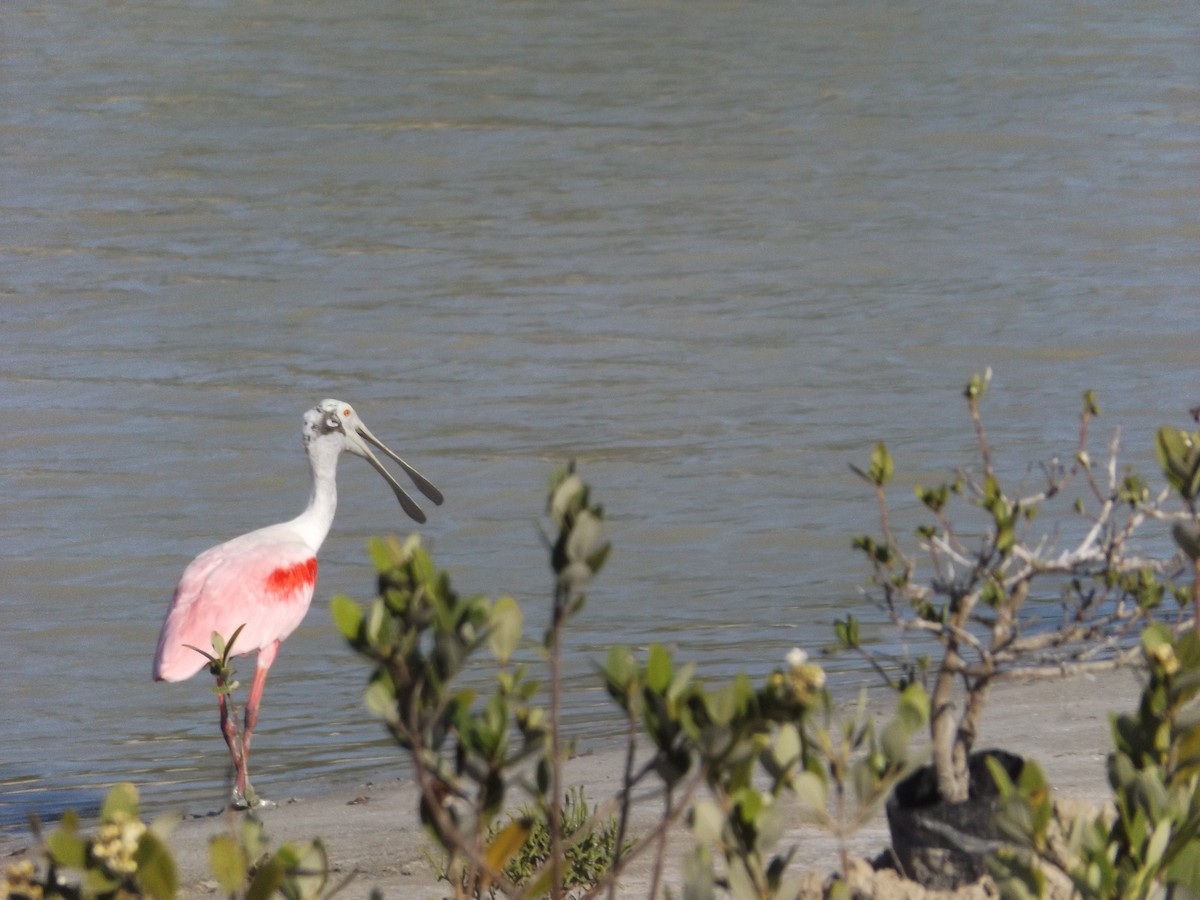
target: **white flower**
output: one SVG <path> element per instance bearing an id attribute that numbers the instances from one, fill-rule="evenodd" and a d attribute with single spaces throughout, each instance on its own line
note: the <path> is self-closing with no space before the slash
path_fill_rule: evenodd
<path id="1" fill-rule="evenodd" d="M 793 647 L 786 656 L 786 661 L 789 667 L 793 669 L 799 668 L 807 662 L 808 656 L 807 652 L 798 647 Z"/>

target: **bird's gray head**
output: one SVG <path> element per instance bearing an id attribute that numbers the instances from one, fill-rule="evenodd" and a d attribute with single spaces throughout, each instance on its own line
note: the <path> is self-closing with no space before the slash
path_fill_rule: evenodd
<path id="1" fill-rule="evenodd" d="M 387 481 L 407 514 L 417 522 L 426 522 L 425 514 L 377 459 L 369 445 L 373 445 L 393 460 L 406 472 L 423 495 L 439 505 L 443 502 L 443 496 L 437 488 L 386 446 L 366 427 L 350 404 L 334 399 L 326 399 L 305 413 L 302 433 L 305 447 L 310 455 L 315 452 L 319 442 L 321 447 L 330 446 L 337 453 L 346 450 L 367 460 Z"/>

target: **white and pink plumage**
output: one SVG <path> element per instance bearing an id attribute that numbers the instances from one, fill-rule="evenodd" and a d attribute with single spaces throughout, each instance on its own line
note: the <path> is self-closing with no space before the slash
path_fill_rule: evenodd
<path id="1" fill-rule="evenodd" d="M 229 718 L 224 695 L 219 695 L 222 730 L 236 771 L 231 804 L 240 808 L 255 803 L 255 795 L 248 788 L 248 753 L 267 673 L 282 643 L 301 623 L 313 598 L 317 573 L 316 555 L 331 527 L 336 507 L 336 465 L 341 452 L 348 451 L 366 459 L 388 482 L 408 516 L 421 523 L 426 520 L 423 512 L 373 454 L 367 442 L 379 448 L 407 473 L 419 490 L 437 505 L 443 501 L 439 490 L 378 440 L 365 426 L 348 403 L 326 399 L 304 415 L 303 439 L 312 472 L 312 487 L 307 508 L 294 519 L 245 534 L 201 553 L 185 570 L 166 614 L 153 664 L 154 680 L 178 681 L 190 678 L 209 663 L 195 648 L 210 648 L 214 631 L 227 640 L 241 627 L 232 651 L 235 656 L 258 651 L 256 670 L 246 707 L 244 729 L 240 741 Z"/>

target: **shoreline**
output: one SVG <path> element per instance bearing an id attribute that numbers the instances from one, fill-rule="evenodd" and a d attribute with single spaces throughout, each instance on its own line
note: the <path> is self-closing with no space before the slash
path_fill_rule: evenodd
<path id="1" fill-rule="evenodd" d="M 331 886 L 354 874 L 345 895 L 362 896 L 377 887 L 385 897 L 444 897 L 448 886 L 437 881 L 429 856 L 435 855 L 417 817 L 417 790 L 410 780 L 390 779 L 383 783 L 365 783 L 288 801 L 259 812 L 272 850 L 287 842 L 305 843 L 319 837 L 325 844 L 331 868 Z M 1000 747 L 1038 761 L 1059 799 L 1098 804 L 1109 797 L 1104 761 L 1111 748 L 1109 715 L 1134 709 L 1141 686 L 1135 669 L 1100 674 L 999 684 L 992 689 L 977 748 Z M 181 897 L 208 897 L 217 891 L 208 871 L 208 842 L 212 836 L 227 832 L 239 815 L 219 812 L 180 820 L 168 839 L 180 871 Z M 615 743 L 586 751 L 567 763 L 565 785 L 582 785 L 589 805 L 602 804 L 619 789 L 625 746 Z M 801 822 L 798 811 L 779 846 L 798 846 L 791 869 L 823 876 L 836 869 L 839 851 L 837 841 L 826 832 Z M 851 856 L 872 859 L 889 843 L 882 809 L 846 843 Z M 635 799 L 631 832 L 637 834 L 658 818 L 658 799 L 648 791 Z M 650 866 L 648 853 L 621 879 L 621 895 L 645 896 Z M 8 862 L 37 849 L 31 834 L 0 834 L 0 855 Z M 679 863 L 690 838 L 676 830 L 666 853 L 665 884 L 678 884 Z M 889 713 L 882 695 L 872 695 L 872 707 L 882 721 Z M 525 798 L 514 791 L 509 804 L 519 807 Z M 58 824 L 46 821 L 42 826 L 48 834 Z M 924 745 L 914 742 L 914 753 L 924 752 Z"/>

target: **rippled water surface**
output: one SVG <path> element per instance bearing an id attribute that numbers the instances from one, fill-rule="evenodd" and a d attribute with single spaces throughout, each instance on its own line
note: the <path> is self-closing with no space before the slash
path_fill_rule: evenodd
<path id="1" fill-rule="evenodd" d="M 299 512 L 309 477 L 297 438 L 301 412 L 326 395 L 353 401 L 373 429 L 446 492 L 422 535 L 462 588 L 529 599 L 530 637 L 540 634 L 548 577 L 536 527 L 548 473 L 573 456 L 609 510 L 614 553 L 571 637 L 571 733 L 598 741 L 617 728 L 588 673 L 610 642 L 668 641 L 712 675 L 770 669 L 792 647 L 825 644 L 834 618 L 855 605 L 861 572 L 848 538 L 871 527 L 872 501 L 846 468 L 885 437 L 911 480 L 960 462 L 972 439 L 958 393 L 969 372 L 990 364 L 997 374 L 988 410 L 999 450 L 1013 468 L 1070 449 L 1081 390 L 1094 387 L 1135 464 L 1151 469 L 1150 431 L 1198 402 L 1196 289 L 1200 278 L 1200 25 L 1188 4 L 916 2 L 692 3 L 94 2 L 51 4 L 13 0 L 0 28 L 0 315 L 6 427 L 0 433 L 0 667 L 0 824 L 92 804 L 109 783 L 134 779 L 154 808 L 214 809 L 224 795 L 225 757 L 207 684 L 152 685 L 148 668 L 165 605 L 186 562 L 212 543 Z M 257 786 L 276 797 L 404 773 L 400 758 L 360 707 L 363 669 L 332 630 L 326 606 L 332 593 L 370 594 L 367 536 L 409 529 L 384 484 L 359 460 L 347 459 L 314 607 L 273 668 L 256 743 Z"/>

